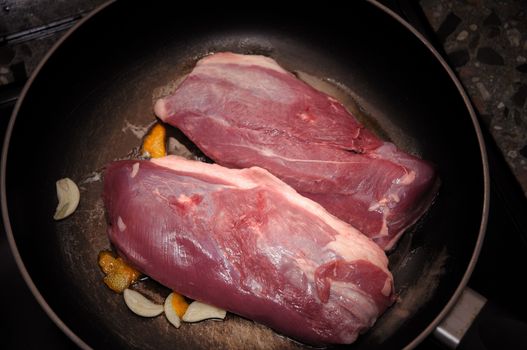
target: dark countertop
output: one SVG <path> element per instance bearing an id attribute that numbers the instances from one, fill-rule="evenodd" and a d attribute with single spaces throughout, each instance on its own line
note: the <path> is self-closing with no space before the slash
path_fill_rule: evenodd
<path id="1" fill-rule="evenodd" d="M 451 65 L 457 72 L 481 118 L 482 126 L 489 130 L 523 189 L 527 195 L 527 13 L 527 3 L 523 0 L 494 1 L 490 0 L 423 0 L 419 2 L 430 23 L 443 45 Z"/>

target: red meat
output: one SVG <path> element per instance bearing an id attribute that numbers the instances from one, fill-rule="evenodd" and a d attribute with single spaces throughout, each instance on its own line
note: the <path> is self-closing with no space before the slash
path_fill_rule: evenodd
<path id="1" fill-rule="evenodd" d="M 392 248 L 404 230 L 414 223 L 428 209 L 437 189 L 437 178 L 433 167 L 428 163 L 399 150 L 391 143 L 382 141 L 364 127 L 335 99 L 311 87 L 280 67 L 275 61 L 267 57 L 224 53 L 217 53 L 200 60 L 194 69 L 173 94 L 157 101 L 154 111 L 162 120 L 180 129 L 208 156 L 221 165 L 233 168 L 263 167 L 304 195 L 318 202 L 334 215 L 349 223 L 371 238 L 385 250 Z"/>
<path id="2" fill-rule="evenodd" d="M 104 200 L 109 220 L 108 237 L 120 253 L 130 264 L 167 287 L 194 299 L 208 303 L 264 324 L 286 335 L 311 344 L 350 343 L 373 324 L 377 318 L 393 302 L 393 278 L 387 267 L 387 256 L 375 243 L 349 225 L 331 215 L 320 205 L 302 196 L 267 171 L 256 167 L 238 170 L 170 156 L 149 161 L 119 161 L 108 165 L 104 179 Z"/>

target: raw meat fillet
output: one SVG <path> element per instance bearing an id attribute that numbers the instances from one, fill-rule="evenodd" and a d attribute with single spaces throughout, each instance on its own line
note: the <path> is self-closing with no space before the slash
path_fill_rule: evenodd
<path id="1" fill-rule="evenodd" d="M 166 286 L 187 296 L 219 307 L 269 326 L 281 333 L 311 344 L 352 343 L 361 332 L 371 327 L 377 318 L 393 301 L 393 279 L 387 267 L 387 257 L 376 244 L 349 225 L 333 216 L 318 204 L 302 196 L 267 171 L 257 167 L 240 170 L 170 156 L 149 161 L 119 161 L 108 165 L 104 180 L 104 200 L 110 224 L 108 231 L 110 240 L 125 259 L 141 271 Z"/>
<path id="2" fill-rule="evenodd" d="M 267 57 L 224 53 L 219 53 L 200 59 L 194 69 L 173 94 L 157 101 L 154 111 L 162 120 L 180 129 L 208 156 L 221 165 L 233 168 L 256 166 L 265 168 L 304 195 L 323 205 L 328 211 L 357 228 L 386 250 L 391 248 L 406 228 L 413 224 L 428 208 L 437 190 L 435 171 L 430 164 L 397 149 L 392 143 L 384 142 L 367 130 L 335 99 L 311 87 L 280 67 L 275 61 Z"/>

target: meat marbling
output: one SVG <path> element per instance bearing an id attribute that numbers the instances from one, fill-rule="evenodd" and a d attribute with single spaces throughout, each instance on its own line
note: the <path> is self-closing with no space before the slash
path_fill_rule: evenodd
<path id="1" fill-rule="evenodd" d="M 371 327 L 377 318 L 393 302 L 393 278 L 387 267 L 387 256 L 375 243 L 348 224 L 336 218 L 315 202 L 298 194 L 295 190 L 265 170 L 257 167 L 240 170 L 170 156 L 149 161 L 139 160 L 116 161 L 107 167 L 104 178 L 104 200 L 109 219 L 108 234 L 111 241 L 123 257 L 134 266 L 162 284 L 187 296 L 219 307 L 269 326 L 281 333 L 310 344 L 352 343 L 361 332 Z"/>
<path id="2" fill-rule="evenodd" d="M 264 56 L 218 53 L 202 58 L 173 94 L 156 101 L 155 112 L 159 118 L 183 131 L 204 153 L 218 163 L 231 168 L 263 167 L 304 195 L 318 202 L 334 215 L 349 223 L 374 240 L 384 249 L 391 249 L 405 229 L 414 223 L 428 209 L 437 189 L 437 178 L 433 167 L 428 163 L 399 150 L 391 143 L 382 141 L 358 122 L 337 100 L 313 88 L 282 68 L 272 59 Z"/>

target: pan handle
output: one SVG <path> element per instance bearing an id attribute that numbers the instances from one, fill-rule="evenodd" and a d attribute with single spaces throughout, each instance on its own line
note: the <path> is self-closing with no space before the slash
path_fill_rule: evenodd
<path id="1" fill-rule="evenodd" d="M 445 345 L 452 349 L 464 350 L 475 349 L 512 349 L 527 343 L 527 324 L 517 319 L 494 304 L 478 293 L 468 287 L 466 287 L 456 304 L 434 331 L 434 336 Z"/>
<path id="2" fill-rule="evenodd" d="M 487 305 L 487 299 L 473 290 L 467 287 L 463 292 L 456 304 L 449 313 L 437 327 L 434 332 L 434 336 L 444 344 L 450 348 L 457 348 L 466 333 L 479 315 L 481 311 Z"/>

